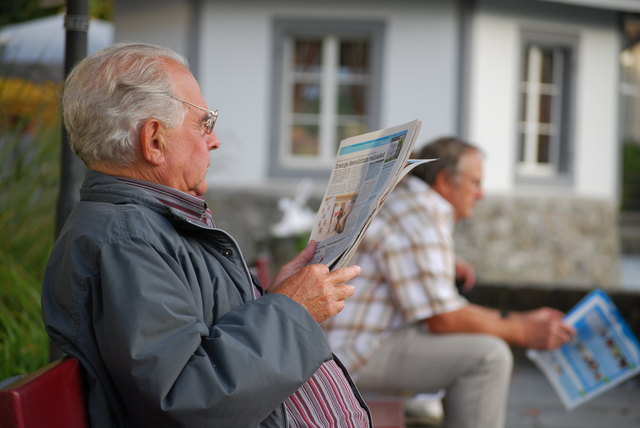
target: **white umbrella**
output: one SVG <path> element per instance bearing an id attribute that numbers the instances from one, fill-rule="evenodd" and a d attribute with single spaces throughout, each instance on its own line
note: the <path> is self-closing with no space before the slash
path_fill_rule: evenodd
<path id="1" fill-rule="evenodd" d="M 25 65 L 31 67 L 36 66 L 59 71 L 55 72 L 56 77 L 61 77 L 64 60 L 65 34 L 64 23 L 64 13 L 47 17 L 5 26 L 0 29 L 0 60 L 2 68 L 6 70 L 24 70 Z M 88 31 L 88 54 L 113 44 L 114 35 L 113 24 L 109 22 L 91 18 Z"/>

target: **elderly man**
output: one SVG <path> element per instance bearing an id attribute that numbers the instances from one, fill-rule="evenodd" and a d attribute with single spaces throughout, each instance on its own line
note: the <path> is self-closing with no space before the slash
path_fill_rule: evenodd
<path id="1" fill-rule="evenodd" d="M 482 198 L 483 158 L 477 147 L 457 139 L 444 138 L 427 145 L 417 154 L 418 158 L 439 158 L 434 162 L 420 165 L 398 185 L 372 223 L 353 260 L 362 267 L 362 274 L 353 281 L 356 291 L 340 314 L 324 323 L 331 345 L 363 389 L 420 393 L 429 393 L 445 389 L 444 407 L 445 427 L 499 428 L 504 425 L 506 401 L 513 358 L 507 344 L 543 349 L 556 348 L 570 339 L 574 331 L 562 322 L 563 314 L 548 307 L 529 312 L 508 314 L 469 303 L 459 294 L 454 282 L 458 275 L 471 285 L 474 275 L 468 264 L 456 262 L 453 244 L 453 223 L 471 216 L 476 202 Z"/>
<path id="2" fill-rule="evenodd" d="M 43 286 L 42 307 L 46 328 L 56 346 L 80 360 L 87 374 L 89 413 L 92 427 L 207 427 L 370 426 L 369 412 L 342 366 L 335 360 L 318 323 L 338 313 L 355 288 L 345 284 L 360 272 L 357 265 L 331 272 L 323 265 L 307 265 L 314 250 L 314 243 L 281 269 L 266 295 L 254 281 L 232 236 L 217 228 L 201 195 L 207 190 L 206 173 L 210 163 L 209 152 L 221 146 L 213 130 L 218 112 L 209 110 L 184 59 L 172 51 L 152 45 L 119 44 L 96 53 L 80 62 L 65 81 L 62 106 L 72 148 L 90 168 L 81 190 L 81 199 L 67 220 L 50 257 Z"/>

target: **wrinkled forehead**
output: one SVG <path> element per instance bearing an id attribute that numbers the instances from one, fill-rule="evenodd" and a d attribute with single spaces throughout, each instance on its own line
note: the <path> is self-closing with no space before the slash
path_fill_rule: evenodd
<path id="1" fill-rule="evenodd" d="M 480 152 L 473 150 L 468 150 L 462 154 L 459 160 L 457 168 L 457 172 L 462 172 L 473 175 L 477 177 L 481 177 L 483 172 L 483 158 Z"/>

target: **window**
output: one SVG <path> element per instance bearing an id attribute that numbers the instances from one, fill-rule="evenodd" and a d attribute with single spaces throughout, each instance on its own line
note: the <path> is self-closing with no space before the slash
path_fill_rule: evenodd
<path id="1" fill-rule="evenodd" d="M 572 78 L 573 44 L 539 36 L 540 37 L 525 37 L 523 45 L 521 82 L 520 83 L 520 113 L 518 130 L 517 173 L 519 178 L 552 179 L 567 177 L 569 172 L 569 150 L 570 146 L 569 127 L 570 98 Z"/>
<path id="2" fill-rule="evenodd" d="M 275 42 L 277 46 L 274 67 L 276 111 L 274 117 L 273 147 L 270 163 L 270 176 L 305 176 L 326 177 L 334 162 L 339 142 L 344 138 L 377 129 L 379 122 L 379 95 L 381 40 L 382 24 L 358 23 L 333 23 L 276 21 Z"/>
<path id="3" fill-rule="evenodd" d="M 631 211 L 640 212 L 640 123 L 637 119 L 640 115 L 640 16 L 636 14 L 623 14 L 622 18 L 625 47 L 620 56 L 621 68 L 621 83 L 620 87 L 621 99 L 621 128 L 622 147 L 621 162 L 622 166 L 621 189 L 621 211 Z"/>

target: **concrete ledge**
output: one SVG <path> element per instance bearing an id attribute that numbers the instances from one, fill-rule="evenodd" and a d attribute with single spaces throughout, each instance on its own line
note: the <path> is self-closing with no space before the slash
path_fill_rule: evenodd
<path id="1" fill-rule="evenodd" d="M 627 254 L 640 254 L 640 212 L 621 212 L 619 216 L 619 225 L 621 245 L 621 252 Z"/>
<path id="2" fill-rule="evenodd" d="M 582 288 L 554 287 L 543 288 L 538 285 L 532 286 L 523 285 L 515 286 L 488 284 L 479 284 L 466 296 L 471 302 L 498 309 L 521 311 L 531 310 L 543 306 L 549 306 L 566 312 L 578 303 L 590 290 Z M 607 289 L 606 291 L 620 311 L 633 332 L 640 338 L 640 292 Z"/>

